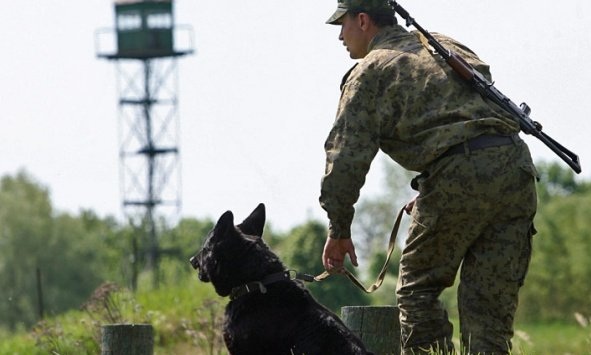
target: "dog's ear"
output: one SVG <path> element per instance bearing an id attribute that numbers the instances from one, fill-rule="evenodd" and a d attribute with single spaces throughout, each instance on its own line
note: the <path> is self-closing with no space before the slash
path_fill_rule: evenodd
<path id="1" fill-rule="evenodd" d="M 234 226 L 234 217 L 232 212 L 230 211 L 226 211 L 218 220 L 214 228 L 215 233 L 213 234 L 216 235 L 222 235 L 222 236 L 226 234 L 229 228 L 233 228 Z"/>
<path id="2" fill-rule="evenodd" d="M 244 234 L 249 235 L 258 236 L 262 236 L 266 217 L 265 212 L 265 207 L 263 203 L 260 203 L 253 211 L 241 224 L 237 226 Z"/>

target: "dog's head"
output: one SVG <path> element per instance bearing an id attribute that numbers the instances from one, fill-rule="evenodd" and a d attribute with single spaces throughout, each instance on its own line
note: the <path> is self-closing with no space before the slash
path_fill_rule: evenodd
<path id="1" fill-rule="evenodd" d="M 199 279 L 204 282 L 211 282 L 220 296 L 226 296 L 230 294 L 232 288 L 246 283 L 260 279 L 270 272 L 282 271 L 283 267 L 275 254 L 271 252 L 262 239 L 265 220 L 265 208 L 264 204 L 259 204 L 251 214 L 239 225 L 235 227 L 233 213 L 229 210 L 221 216 L 214 227 L 208 234 L 201 250 L 194 256 L 190 260 L 191 265 L 198 271 Z"/>

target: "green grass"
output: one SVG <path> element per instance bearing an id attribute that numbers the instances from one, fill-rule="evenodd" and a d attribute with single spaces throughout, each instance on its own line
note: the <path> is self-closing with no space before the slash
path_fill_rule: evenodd
<path id="1" fill-rule="evenodd" d="M 94 299 L 85 310 L 77 310 L 45 320 L 28 331 L 21 330 L 15 334 L 0 330 L 0 355 L 25 354 L 29 355 L 46 354 L 93 354 L 100 353 L 100 328 L 102 324 L 123 322 L 152 324 L 155 331 L 155 354 L 186 354 L 223 355 L 227 353 L 222 343 L 220 331 L 225 301 L 217 296 L 210 285 L 198 282 L 193 275 L 182 280 L 177 280 L 176 285 L 164 285 L 157 290 L 152 290 L 148 287 L 143 287 L 134 295 L 127 291 L 105 293 Z M 578 355 L 591 354 L 591 328 L 587 325 L 577 323 L 573 316 L 573 321 L 568 323 L 538 324 L 516 324 L 516 335 L 513 340 L 514 348 L 513 355 Z"/>
<path id="2" fill-rule="evenodd" d="M 193 274 L 175 286 L 165 285 L 156 290 L 151 290 L 146 286 L 134 294 L 125 289 L 116 291 L 109 285 L 96 292 L 82 310 L 74 310 L 40 322 L 30 330 L 11 333 L 0 331 L 0 355 L 24 354 L 28 355 L 47 354 L 100 354 L 100 328 L 102 324 L 119 323 L 150 323 L 154 328 L 155 354 L 226 354 L 222 341 L 220 331 L 225 301 L 217 296 L 211 286 L 198 282 Z"/>
<path id="3" fill-rule="evenodd" d="M 573 323 L 533 324 L 519 324 L 515 327 L 516 333 L 513 341 L 514 345 L 515 354 L 534 355 L 584 355 L 591 354 L 591 329 L 578 324 L 573 318 Z"/>
<path id="4" fill-rule="evenodd" d="M 591 355 L 591 328 L 587 325 L 578 324 L 573 316 L 572 322 L 563 322 L 531 324 L 519 323 L 515 324 L 515 333 L 512 340 L 513 348 L 512 355 Z M 454 326 L 454 343 L 457 349 L 459 349 L 459 325 L 457 319 L 453 319 L 452 322 Z"/>

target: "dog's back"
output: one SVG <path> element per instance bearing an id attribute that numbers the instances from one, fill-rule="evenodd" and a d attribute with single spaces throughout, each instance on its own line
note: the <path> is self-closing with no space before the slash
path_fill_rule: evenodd
<path id="1" fill-rule="evenodd" d="M 191 261 L 194 267 L 199 270 L 199 277 L 202 281 L 211 282 L 220 296 L 232 296 L 226 309 L 224 329 L 224 340 L 231 354 L 308 355 L 329 355 L 368 354 L 362 343 L 342 322 L 336 315 L 317 302 L 303 286 L 300 281 L 293 280 L 289 277 L 282 277 L 286 269 L 275 254 L 269 249 L 262 239 L 262 235 L 265 219 L 264 205 L 260 204 L 239 226 L 234 226 L 233 216 L 231 212 L 224 213 L 208 237 L 202 249 Z"/>

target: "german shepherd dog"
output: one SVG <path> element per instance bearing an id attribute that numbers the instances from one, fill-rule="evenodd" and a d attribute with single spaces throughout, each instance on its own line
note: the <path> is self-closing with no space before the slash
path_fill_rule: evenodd
<path id="1" fill-rule="evenodd" d="M 198 271 L 199 279 L 204 282 L 211 282 L 219 295 L 223 297 L 230 296 L 230 301 L 226 306 L 223 336 L 226 345 L 231 355 L 303 355 L 330 355 L 369 354 L 358 337 L 353 334 L 336 315 L 317 302 L 299 280 L 295 280 L 276 255 L 268 247 L 262 238 L 265 219 L 265 206 L 261 204 L 240 224 L 235 226 L 233 212 L 227 211 L 221 216 L 215 226 L 208 234 L 202 248 L 190 261 L 193 267 Z"/>

